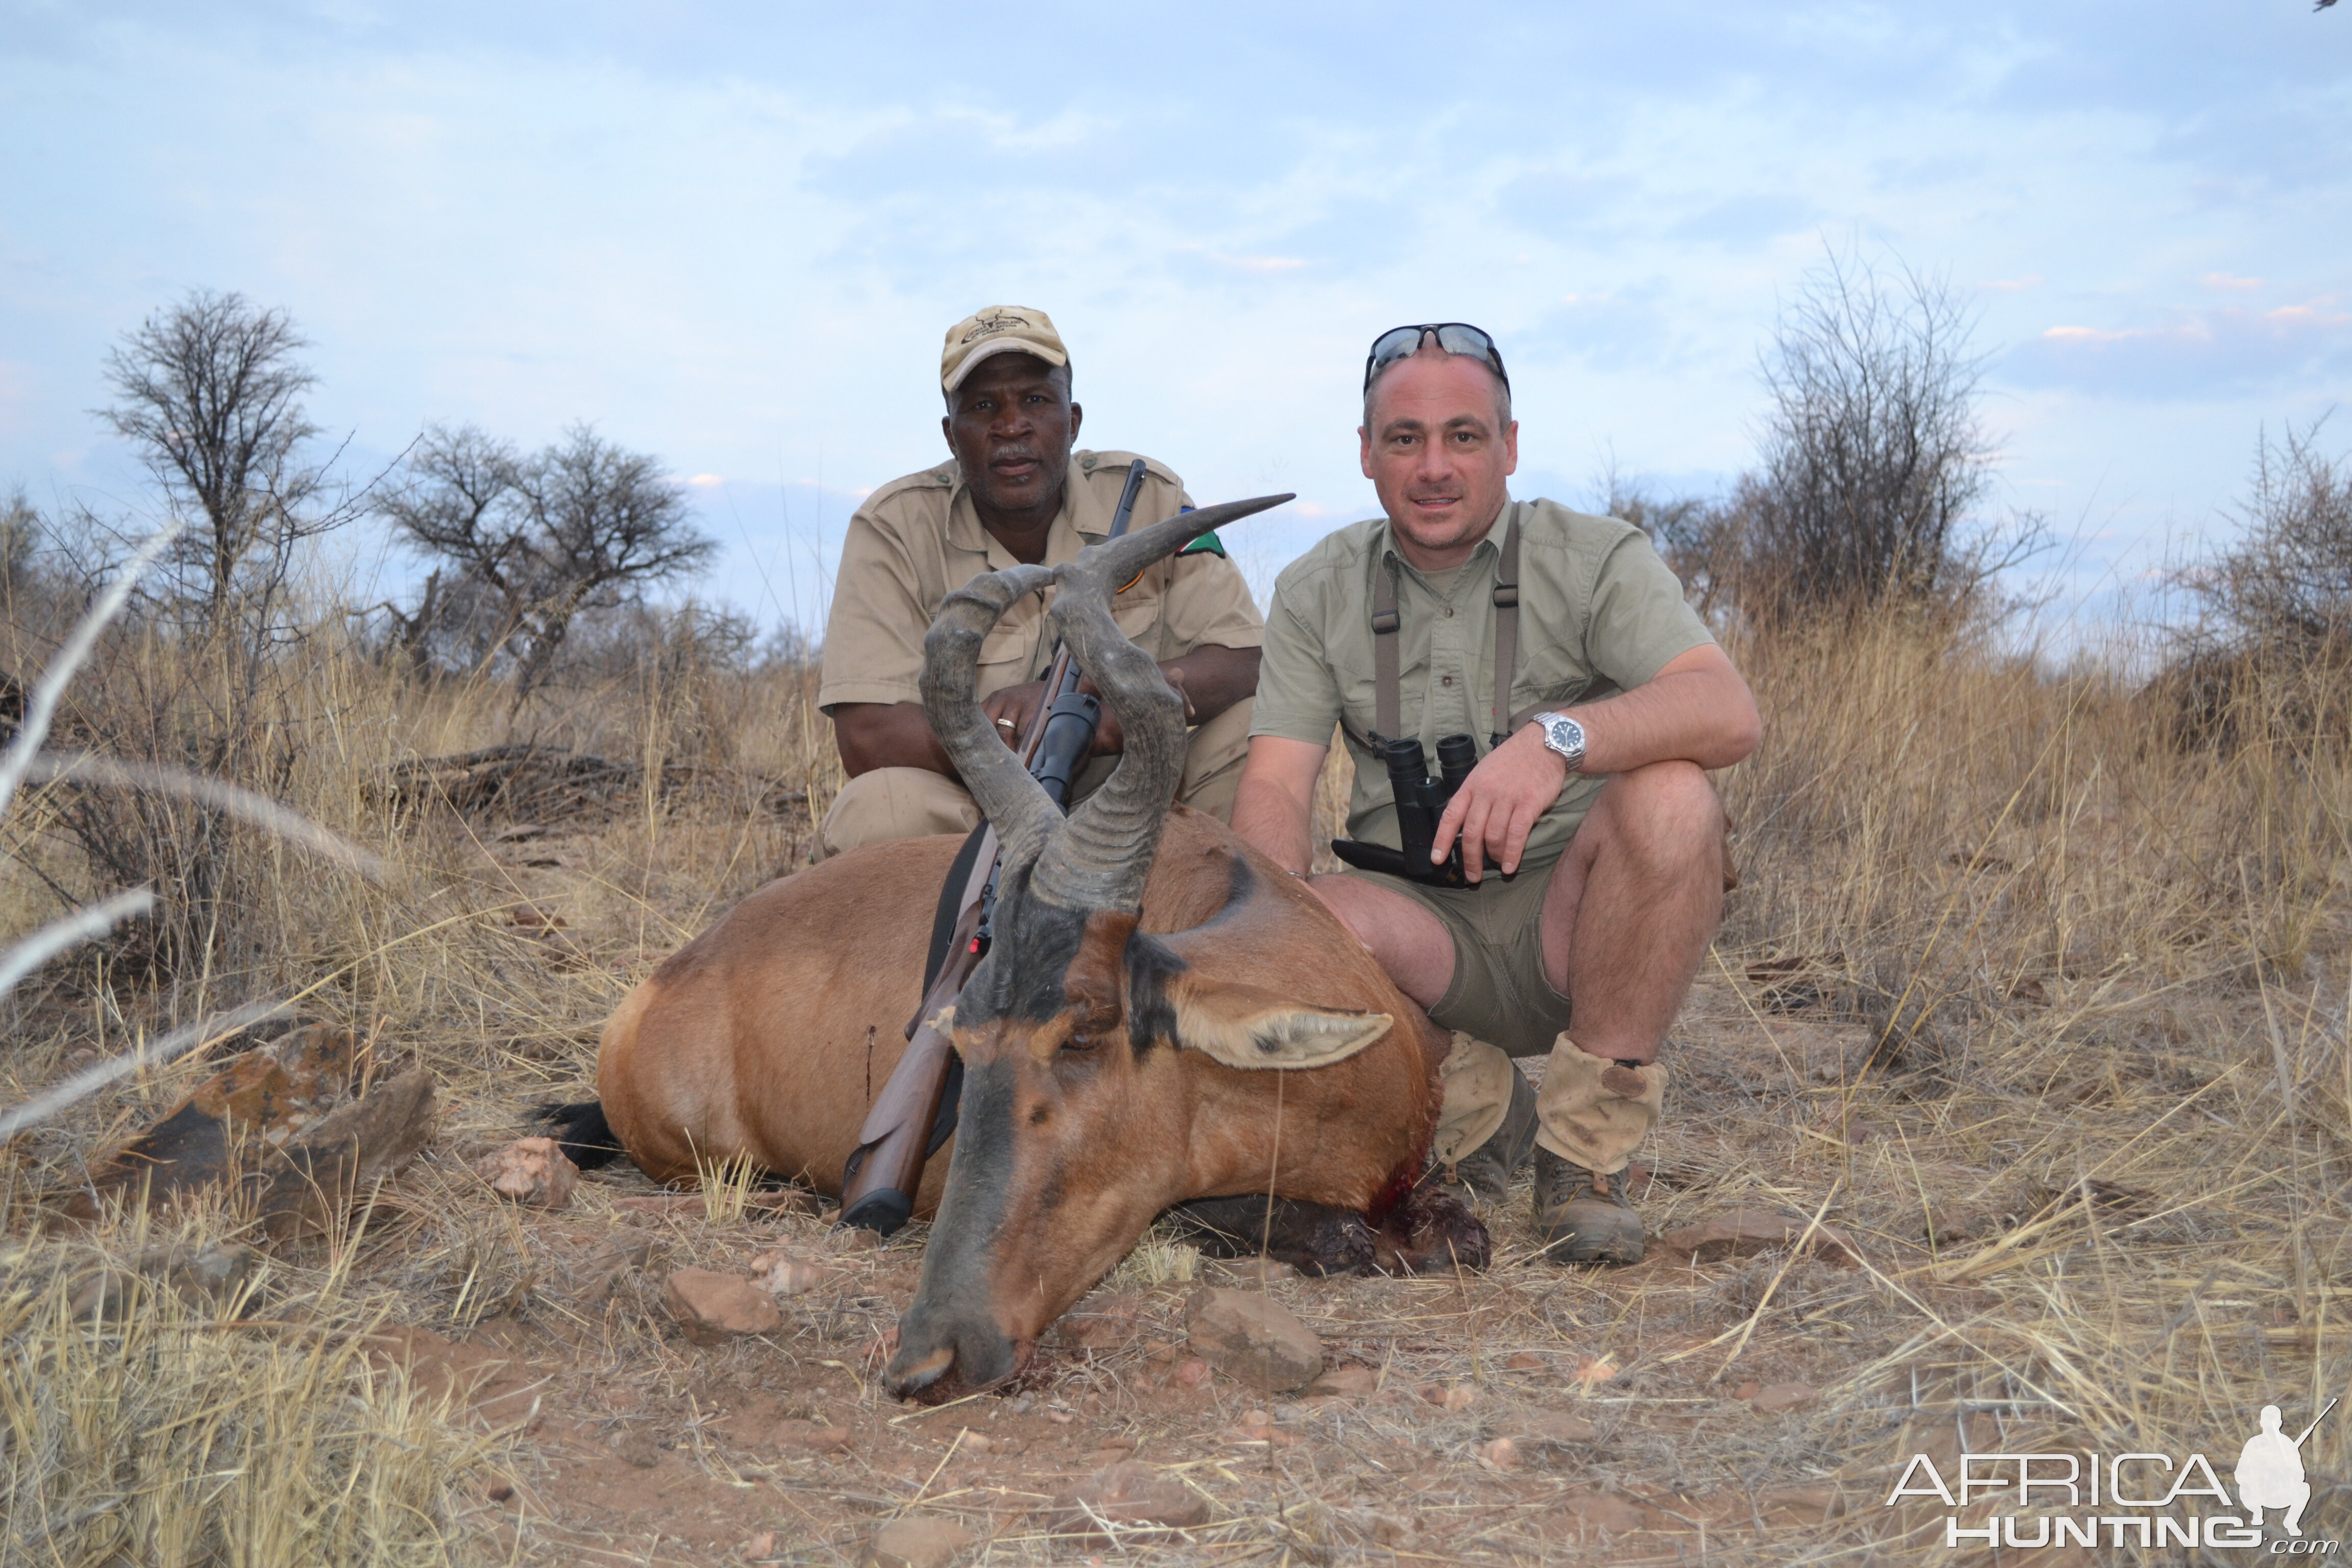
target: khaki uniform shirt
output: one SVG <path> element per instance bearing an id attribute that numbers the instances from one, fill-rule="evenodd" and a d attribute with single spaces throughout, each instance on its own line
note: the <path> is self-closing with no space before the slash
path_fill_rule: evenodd
<path id="1" fill-rule="evenodd" d="M 1396 551 L 1386 518 L 1351 524 L 1327 537 L 1283 572 L 1276 584 L 1251 731 L 1328 746 L 1336 725 L 1343 731 L 1356 765 L 1348 831 L 1358 839 L 1399 847 L 1393 803 L 1385 767 L 1366 741 L 1377 722 L 1371 615 L 1377 573 L 1397 573 L 1401 729 L 1422 742 L 1433 774 L 1439 738 L 1471 733 L 1484 756 L 1493 728 L 1495 612 L 1492 599 L 1502 538 L 1514 512 L 1520 524 L 1518 641 L 1508 712 L 1592 702 L 1643 683 L 1676 656 L 1714 639 L 1643 533 L 1630 524 L 1538 500 L 1511 501 L 1444 593 Z M 1529 831 L 1526 860 L 1553 859 L 1565 847 L 1605 779 L 1570 773 L 1558 800 Z"/>
<path id="2" fill-rule="evenodd" d="M 819 704 L 919 702 L 924 637 L 946 595 L 982 574 L 1019 563 L 983 527 L 957 463 L 952 461 L 894 481 L 873 492 L 853 516 L 844 544 L 824 643 Z M 1227 559 L 1202 552 L 1162 561 L 1118 595 L 1113 611 L 1118 627 L 1159 661 L 1175 658 L 1204 645 L 1255 648 L 1263 640 L 1263 622 L 1242 574 Z M 1133 453 L 1074 451 L 1061 510 L 1049 529 L 1045 562 L 1055 565 L 1074 559 L 1085 544 L 1107 537 Z M 1045 613 L 1052 589 L 1015 603 L 985 639 L 979 654 L 975 696 L 1044 678 L 1054 648 Z M 1129 528 L 1143 528 L 1191 504 L 1176 475 L 1153 461 L 1138 496 Z"/>

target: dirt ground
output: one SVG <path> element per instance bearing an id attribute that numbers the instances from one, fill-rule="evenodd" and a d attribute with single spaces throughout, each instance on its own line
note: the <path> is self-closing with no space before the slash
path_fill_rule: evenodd
<path id="1" fill-rule="evenodd" d="M 917 1282 L 925 1226 L 876 1248 L 811 1212 L 721 1214 L 700 1195 L 666 1196 L 632 1170 L 590 1173 L 564 1213 L 503 1212 L 522 1299 L 467 1331 L 388 1331 L 380 1352 L 463 1394 L 511 1444 L 484 1479 L 474 1525 L 523 1561 L 851 1563 L 890 1520 L 945 1518 L 971 1531 L 973 1562 L 1102 1561 L 1148 1551 L 1151 1561 L 1783 1562 L 1898 1550 L 1903 1530 L 1885 1505 L 1892 1449 L 1959 1452 L 1972 1405 L 1998 1422 L 2000 1398 L 1954 1399 L 1954 1377 L 2000 1372 L 1969 1353 L 1901 1353 L 1925 1322 L 2000 1315 L 1999 1295 L 1937 1278 L 1926 1216 L 1946 1226 L 1945 1252 L 2004 1233 L 1981 1192 L 1991 1171 L 1937 1162 L 1919 1106 L 1868 1091 L 1840 1133 L 1845 1079 L 1874 1039 L 1867 1027 L 1759 1009 L 1759 987 L 1718 977 L 1699 989 L 1675 1037 L 1675 1114 L 1637 1197 L 1654 1236 L 1742 1208 L 1835 1219 L 1862 1260 L 1766 1246 L 1703 1262 L 1658 1243 L 1631 1269 L 1563 1268 L 1534 1257 L 1526 1184 L 1489 1220 L 1498 1259 L 1483 1276 L 1322 1280 L 1202 1259 L 1165 1242 L 1146 1247 L 1061 1323 L 1019 1390 L 934 1410 L 900 1405 L 879 1392 L 887 1334 Z M 1320 1335 L 1329 1391 L 1272 1398 L 1210 1371 L 1186 1346 L 1185 1298 L 1211 1284 L 1268 1291 Z M 820 1267 L 822 1283 L 782 1302 L 780 1330 L 711 1348 L 687 1342 L 661 1300 L 667 1273 L 688 1265 L 749 1276 L 756 1256 L 782 1247 Z M 1107 1540 L 1071 1500 L 1112 1466 L 1141 1464 L 1205 1499 L 1209 1524 Z M 404 1181 L 418 1212 L 483 1206 L 460 1143 Z M 2288 1373 L 2320 1347 L 2287 1306 L 2245 1316 L 2256 1353 Z M 1918 1142 L 1908 1193 L 1856 1194 L 1848 1157 Z"/>
<path id="2" fill-rule="evenodd" d="M 386 1334 L 383 1354 L 464 1388 L 484 1420 L 520 1433 L 499 1470 L 501 1527 L 527 1558 L 697 1563 L 854 1561 L 879 1523 L 908 1514 L 950 1518 L 972 1531 L 976 1561 L 1081 1560 L 1109 1546 L 1068 1500 L 1108 1466 L 1144 1463 L 1205 1498 L 1213 1523 L 1178 1532 L 1144 1530 L 1121 1546 L 1170 1563 L 1253 1559 L 1537 1562 L 1579 1547 L 1620 1562 L 1742 1552 L 1776 1556 L 1835 1538 L 1863 1498 L 1845 1479 L 1820 1396 L 1853 1370 L 1853 1332 L 1827 1315 L 1776 1323 L 1730 1343 L 1763 1252 L 1702 1264 L 1660 1245 L 1633 1269 L 1567 1269 L 1533 1258 L 1525 1187 L 1489 1219 L 1500 1256 L 1484 1276 L 1315 1279 L 1149 1247 L 1064 1319 L 1019 1390 L 932 1410 L 897 1404 L 878 1390 L 886 1334 L 916 1286 L 926 1227 L 917 1225 L 878 1249 L 815 1215 L 761 1213 L 713 1224 L 700 1197 L 670 1198 L 633 1173 L 589 1174 L 567 1212 L 517 1217 L 517 1237 L 541 1281 L 530 1308 L 453 1339 L 420 1328 Z M 1186 1345 L 1185 1298 L 1212 1285 L 1267 1291 L 1322 1338 L 1329 1391 L 1271 1397 L 1212 1371 Z M 780 1331 L 707 1348 L 662 1325 L 657 1349 L 640 1336 L 666 1316 L 659 1282 L 679 1266 L 751 1274 L 754 1257 L 781 1247 L 821 1266 L 823 1283 L 783 1302 Z M 1759 1040 L 1726 987 L 1701 995 L 1683 1044 L 1694 1071 L 1743 1079 Z M 1639 1196 L 1653 1231 L 1707 1217 L 1724 1205 L 1662 1173 Z M 1859 1044 L 1860 1028 L 1787 1024 L 1777 1044 L 1804 1059 Z M 1805 1293 L 1860 1296 L 1856 1269 L 1804 1258 L 1790 1273 Z M 1887 1265 L 1910 1248 L 1889 1237 L 1864 1243 Z M 605 1268 L 633 1258 L 604 1300 Z"/>

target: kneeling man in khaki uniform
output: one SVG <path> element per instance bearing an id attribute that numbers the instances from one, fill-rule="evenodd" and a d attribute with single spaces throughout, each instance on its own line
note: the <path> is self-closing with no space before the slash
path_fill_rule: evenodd
<path id="1" fill-rule="evenodd" d="M 949 329 L 940 364 L 950 462 L 876 489 L 850 521 L 826 630 L 820 697 L 850 780 L 821 826 L 820 846 L 828 854 L 881 839 L 970 831 L 980 814 L 928 725 L 918 689 L 924 637 L 945 595 L 979 574 L 1024 563 L 1061 564 L 1108 534 L 1134 454 L 1074 450 L 1083 411 L 1072 399 L 1069 354 L 1046 314 L 1022 307 L 992 307 Z M 1228 820 L 1244 758 L 1264 626 L 1245 583 L 1212 533 L 1121 589 L 1114 607 L 1118 626 L 1156 658 L 1194 725 L 1178 799 Z M 1045 595 L 1031 595 L 1009 609 L 982 646 L 976 691 L 1010 747 L 1040 701 L 1055 647 L 1045 630 Z M 1176 475 L 1150 462 L 1129 525 L 1139 530 L 1192 506 Z M 1105 707 L 1092 761 L 1073 785 L 1080 799 L 1107 778 L 1123 742 L 1117 717 Z"/>
<path id="2" fill-rule="evenodd" d="M 1470 737 L 1477 758 L 1436 825 L 1431 863 L 1443 864 L 1458 837 L 1465 887 L 1353 869 L 1309 881 L 1402 988 L 1455 1036 L 1434 1153 L 1484 1196 L 1496 1198 L 1535 1135 L 1537 1228 L 1555 1259 L 1630 1262 L 1642 1257 L 1644 1233 L 1621 1180 L 1636 1145 L 1661 1115 L 1665 1072 L 1653 1061 L 1719 921 L 1724 884 L 1723 813 L 1703 770 L 1738 762 L 1758 743 L 1759 720 L 1747 688 L 1640 530 L 1507 492 L 1517 457 L 1508 382 L 1496 345 L 1477 328 L 1450 323 L 1396 329 L 1375 341 L 1365 376 L 1361 461 L 1387 515 L 1328 535 L 1279 577 L 1269 617 L 1252 740 L 1233 827 L 1297 876 L 1309 871 L 1313 788 L 1336 725 L 1356 763 L 1349 835 L 1396 851 L 1401 837 L 1383 745 L 1417 738 L 1434 773 L 1444 737 Z M 1549 1057 L 1539 1098 L 1505 1055 Z"/>

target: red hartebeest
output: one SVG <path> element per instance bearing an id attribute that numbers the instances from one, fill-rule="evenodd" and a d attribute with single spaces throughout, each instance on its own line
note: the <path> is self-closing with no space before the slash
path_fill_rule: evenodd
<path id="1" fill-rule="evenodd" d="M 934 1398 L 1001 1381 L 1024 1364 L 1039 1333 L 1123 1256 L 1160 1212 L 1192 1200 L 1273 1194 L 1238 1204 L 1196 1205 L 1209 1223 L 1257 1240 L 1263 1220 L 1303 1262 L 1328 1267 L 1485 1263 L 1484 1227 L 1430 1185 L 1415 1186 L 1435 1119 L 1445 1039 L 1314 895 L 1213 819 L 1171 805 L 1184 754 L 1182 706 L 1148 656 L 1118 632 L 1109 608 L 1117 586 L 1204 531 L 1259 507 L 1231 502 L 1087 548 L 1074 563 L 986 574 L 947 598 L 927 639 L 922 688 L 929 718 L 1003 846 L 993 944 L 954 1006 L 950 1033 L 966 1069 L 951 1155 L 929 1162 L 915 1212 L 935 1216 L 919 1290 L 903 1317 L 887 1381 L 898 1393 Z M 699 1163 L 737 1157 L 835 1194 L 869 1106 L 903 1049 L 902 1025 L 919 998 L 931 911 L 959 841 L 946 837 L 868 845 L 764 887 L 669 959 L 625 999 L 604 1032 L 597 1080 L 604 1115 L 626 1153 L 657 1180 L 692 1177 Z M 1108 781 L 1063 818 L 997 735 L 972 697 L 981 642 L 1011 603 L 1052 583 L 1054 626 L 1121 720 L 1126 750 Z"/>

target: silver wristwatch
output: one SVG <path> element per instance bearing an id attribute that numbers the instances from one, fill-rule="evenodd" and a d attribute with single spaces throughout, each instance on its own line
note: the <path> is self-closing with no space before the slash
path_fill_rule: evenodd
<path id="1" fill-rule="evenodd" d="M 1581 768 L 1586 754 L 1586 735 L 1583 727 L 1575 720 L 1559 712 L 1544 711 L 1530 715 L 1530 721 L 1541 728 L 1544 744 L 1566 759 L 1569 773 L 1575 773 Z"/>

